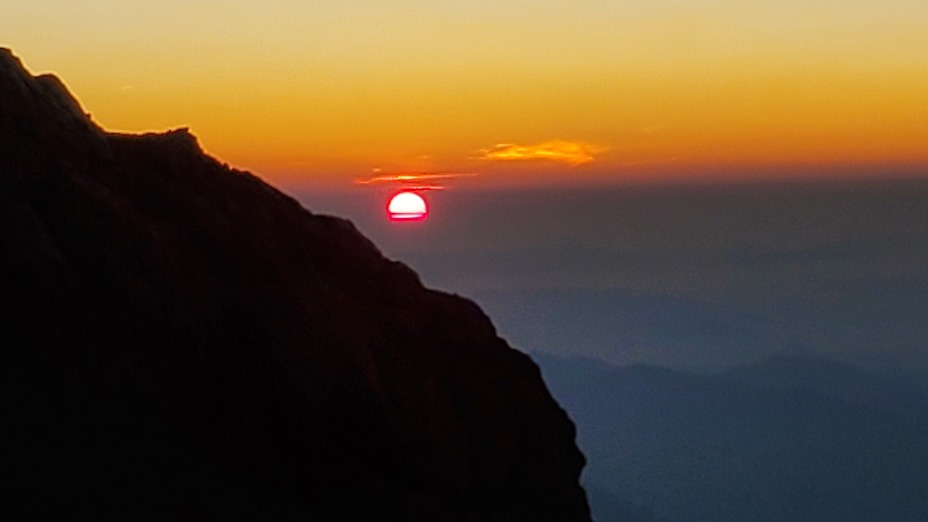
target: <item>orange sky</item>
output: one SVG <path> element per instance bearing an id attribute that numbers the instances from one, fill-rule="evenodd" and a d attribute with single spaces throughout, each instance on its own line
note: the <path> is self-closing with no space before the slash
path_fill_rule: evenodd
<path id="1" fill-rule="evenodd" d="M 404 0 L 393 2 L 202 1 L 98 2 L 14 1 L 0 20 L 0 45 L 12 48 L 33 72 L 53 71 L 61 76 L 99 123 L 112 130 L 140 131 L 189 126 L 212 155 L 277 183 L 338 187 L 378 173 L 431 172 L 478 174 L 460 183 L 496 184 L 606 181 L 674 177 L 799 175 L 812 172 L 884 172 L 891 166 L 928 174 L 928 4 L 922 0 L 860 1 L 793 0 L 533 1 Z"/>

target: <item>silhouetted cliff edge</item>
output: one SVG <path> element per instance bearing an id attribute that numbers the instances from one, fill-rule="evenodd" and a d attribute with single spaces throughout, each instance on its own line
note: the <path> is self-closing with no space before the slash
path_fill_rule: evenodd
<path id="1" fill-rule="evenodd" d="M 37 518 L 218 519 L 501 521 L 590 520 L 578 477 L 584 461 L 574 442 L 574 426 L 548 393 L 532 360 L 501 341 L 487 317 L 471 301 L 424 288 L 410 268 L 386 258 L 345 219 L 316 215 L 248 173 L 235 171 L 205 155 L 187 130 L 137 136 L 110 134 L 94 125 L 59 80 L 50 75 L 32 77 L 8 50 L 0 50 L 0 347 L 5 436 L 3 473 L 14 483 L 7 506 Z"/>

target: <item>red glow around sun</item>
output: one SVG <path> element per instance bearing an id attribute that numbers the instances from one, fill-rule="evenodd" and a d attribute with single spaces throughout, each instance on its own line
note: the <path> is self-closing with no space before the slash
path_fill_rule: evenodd
<path id="1" fill-rule="evenodd" d="M 389 218 L 393 221 L 415 221 L 427 219 L 428 213 L 428 207 L 423 197 L 414 192 L 406 191 L 397 194 L 392 197 L 389 202 L 387 208 Z"/>

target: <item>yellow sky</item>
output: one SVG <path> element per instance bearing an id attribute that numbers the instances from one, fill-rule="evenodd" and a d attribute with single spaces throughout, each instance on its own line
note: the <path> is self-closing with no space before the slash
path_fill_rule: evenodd
<path id="1" fill-rule="evenodd" d="M 99 123 L 111 130 L 139 131 L 188 126 L 211 154 L 277 183 L 342 184 L 379 172 L 463 172 L 484 183 L 610 180 L 647 177 L 802 173 L 819 169 L 900 166 L 928 169 L 928 3 L 923 0 L 825 0 L 485 1 L 481 0 L 323 1 L 272 0 L 267 2 L 171 0 L 158 2 L 13 0 L 0 17 L 0 45 L 12 48 L 33 72 L 57 72 Z"/>

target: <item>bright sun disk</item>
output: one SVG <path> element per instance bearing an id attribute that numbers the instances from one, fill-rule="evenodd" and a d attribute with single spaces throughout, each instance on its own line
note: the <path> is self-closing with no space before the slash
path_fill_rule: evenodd
<path id="1" fill-rule="evenodd" d="M 389 217 L 393 221 L 409 221 L 422 220 L 426 218 L 428 214 L 428 207 L 423 197 L 414 192 L 405 191 L 394 195 L 390 200 L 387 208 Z"/>

